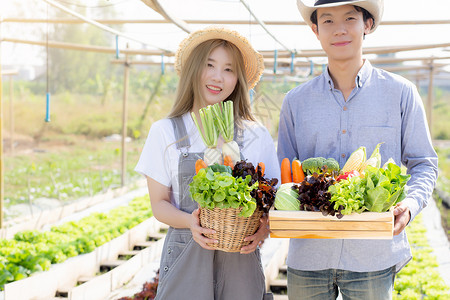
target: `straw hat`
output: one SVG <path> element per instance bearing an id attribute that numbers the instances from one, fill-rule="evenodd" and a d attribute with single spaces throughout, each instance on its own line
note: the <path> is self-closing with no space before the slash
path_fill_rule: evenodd
<path id="1" fill-rule="evenodd" d="M 175 55 L 175 69 L 180 76 L 184 64 L 189 56 L 196 47 L 203 42 L 213 39 L 220 39 L 225 40 L 235 45 L 240 51 L 242 55 L 245 67 L 245 72 L 248 85 L 250 89 L 254 87 L 259 80 L 264 68 L 264 63 L 263 56 L 252 47 L 246 38 L 237 32 L 223 27 L 211 26 L 199 30 L 192 33 L 180 43 L 180 45 Z"/>
<path id="2" fill-rule="evenodd" d="M 384 0 L 350 0 L 346 1 L 340 0 L 319 0 L 315 1 L 314 5 L 308 5 L 303 2 L 308 0 L 297 0 L 298 8 L 305 22 L 310 26 L 312 25 L 310 18 L 312 14 L 317 8 L 324 7 L 333 7 L 345 5 L 353 5 L 361 7 L 365 9 L 372 15 L 374 19 L 374 23 L 373 27 L 369 33 L 372 33 L 380 23 L 384 8 Z"/>

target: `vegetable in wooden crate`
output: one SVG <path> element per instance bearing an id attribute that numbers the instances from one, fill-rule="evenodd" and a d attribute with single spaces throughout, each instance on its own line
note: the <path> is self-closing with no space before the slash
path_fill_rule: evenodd
<path id="1" fill-rule="evenodd" d="M 292 162 L 292 179 L 294 183 L 299 183 L 303 181 L 305 177 L 304 171 L 303 171 L 301 162 L 297 159 L 294 159 Z"/>
<path id="2" fill-rule="evenodd" d="M 335 178 L 338 173 L 334 172 L 329 173 L 325 172 L 320 174 L 316 173 L 312 175 L 306 176 L 304 180 L 300 183 L 286 183 L 281 185 L 277 192 L 275 200 L 275 208 L 279 210 L 291 210 L 314 211 L 321 211 L 323 215 L 335 215 L 339 218 L 343 216 L 339 213 L 339 209 L 335 209 L 330 201 L 331 196 L 327 189 L 335 183 Z"/>
<path id="3" fill-rule="evenodd" d="M 313 175 L 307 176 L 303 182 L 297 185 L 297 184 L 292 187 L 299 194 L 298 198 L 300 202 L 300 210 L 309 211 L 321 211 L 323 215 L 329 215 L 336 216 L 339 218 L 343 217 L 341 216 L 339 208 L 335 209 L 330 201 L 331 196 L 329 192 L 328 193 L 328 188 L 334 184 L 337 173 L 333 172 L 334 173 L 323 173 L 319 174 L 315 173 Z"/>
<path id="4" fill-rule="evenodd" d="M 343 180 L 330 187 L 329 191 L 332 195 L 330 201 L 334 203 L 334 209 L 342 207 L 341 212 L 344 215 L 350 214 L 354 212 L 361 212 L 365 211 L 378 212 L 383 212 L 387 211 L 395 204 L 402 201 L 406 196 L 406 185 L 411 176 L 401 174 L 401 168 L 394 163 L 388 163 L 385 168 L 379 168 L 367 166 L 364 173 L 364 178 L 358 177 L 353 177 L 347 180 Z"/>
<path id="5" fill-rule="evenodd" d="M 365 170 L 368 165 L 379 168 L 381 163 L 381 156 L 379 151 L 380 147 L 383 143 L 383 142 L 377 144 L 377 145 L 369 158 L 370 159 L 366 159 L 366 147 L 362 146 L 357 149 L 352 153 L 340 172 L 344 174 L 355 170 L 361 173 Z"/>
<path id="6" fill-rule="evenodd" d="M 292 182 L 292 176 L 290 160 L 288 158 L 284 158 L 282 161 L 281 166 L 281 182 L 282 184 Z"/>
<path id="7" fill-rule="evenodd" d="M 285 183 L 280 186 L 276 194 L 274 206 L 277 210 L 294 210 L 292 211 L 300 210 L 300 202 L 298 199 L 299 195 L 297 191 L 295 191 L 297 190 L 292 188 L 294 184 L 295 183 Z"/>
<path id="8" fill-rule="evenodd" d="M 295 158 L 292 162 L 292 166 L 289 159 L 285 157 L 282 161 L 281 166 L 281 183 L 283 184 L 292 182 L 297 183 L 298 183 L 304 180 L 305 176 L 305 174 L 302 169 L 302 165 L 300 161 Z"/>
<path id="9" fill-rule="evenodd" d="M 320 174 L 320 173 L 324 173 L 339 172 L 340 170 L 339 164 L 335 159 L 331 158 L 325 159 L 327 158 L 321 157 L 313 157 L 311 158 L 305 159 L 302 163 L 302 167 L 305 174 L 307 175 L 311 175 L 315 173 Z"/>

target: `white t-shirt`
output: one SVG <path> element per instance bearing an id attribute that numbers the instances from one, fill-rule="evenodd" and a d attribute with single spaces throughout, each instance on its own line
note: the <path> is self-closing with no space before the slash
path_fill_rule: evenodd
<path id="1" fill-rule="evenodd" d="M 172 123 L 169 119 L 162 119 L 152 124 L 135 171 L 147 176 L 164 185 L 172 188 L 171 199 L 172 203 L 179 208 L 178 201 L 179 186 L 178 179 L 178 166 L 180 151 L 176 148 L 175 135 Z M 245 159 L 256 167 L 259 162 L 265 162 L 265 178 L 278 178 L 280 181 L 280 170 L 276 152 L 272 137 L 266 128 L 257 122 L 244 121 L 244 137 L 242 153 Z M 190 145 L 189 152 L 203 152 L 207 148 L 204 143 L 194 123 L 190 114 L 187 113 L 182 116 L 188 134 L 190 139 Z"/>

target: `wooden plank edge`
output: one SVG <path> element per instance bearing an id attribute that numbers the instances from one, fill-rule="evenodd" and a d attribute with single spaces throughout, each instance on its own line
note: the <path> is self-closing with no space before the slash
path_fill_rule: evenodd
<path id="1" fill-rule="evenodd" d="M 372 212 L 354 213 L 350 215 L 345 215 L 343 218 L 339 219 L 335 216 L 328 215 L 324 216 L 321 212 L 303 211 L 289 211 L 271 210 L 269 213 L 269 220 L 286 220 L 291 219 L 298 220 L 296 219 L 305 220 L 325 220 L 337 222 L 354 221 L 390 221 L 393 217 L 393 212 L 391 211 L 380 213 Z"/>
<path id="2" fill-rule="evenodd" d="M 314 230 L 307 231 L 281 230 L 275 231 L 270 231 L 270 238 L 291 238 L 314 239 L 393 239 L 393 231 L 319 231 L 321 230 L 313 231 Z"/>
<path id="3" fill-rule="evenodd" d="M 285 220 L 281 221 L 270 221 L 270 230 L 316 230 L 320 229 L 333 231 L 339 230 L 346 231 L 344 230 L 359 231 L 368 231 L 373 230 L 377 231 L 384 230 L 392 230 L 393 224 L 391 221 L 377 222 L 351 221 L 353 222 L 340 222 L 306 221 L 300 221 Z"/>

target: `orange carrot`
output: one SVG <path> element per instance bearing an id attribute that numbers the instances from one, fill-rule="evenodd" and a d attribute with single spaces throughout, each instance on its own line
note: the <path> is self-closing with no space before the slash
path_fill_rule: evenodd
<path id="1" fill-rule="evenodd" d="M 232 159 L 230 155 L 226 155 L 223 157 L 224 165 L 227 166 L 228 166 L 232 168 L 233 169 L 234 167 Z"/>
<path id="2" fill-rule="evenodd" d="M 292 182 L 291 168 L 290 161 L 288 158 L 284 158 L 282 161 L 281 166 L 281 181 L 282 185 L 284 183 Z"/>
<path id="3" fill-rule="evenodd" d="M 258 166 L 256 168 L 256 172 L 258 171 L 258 167 L 260 167 L 261 171 L 261 175 L 264 176 L 265 168 L 265 164 L 263 162 L 259 162 Z"/>
<path id="4" fill-rule="evenodd" d="M 200 169 L 207 168 L 207 166 L 205 162 L 201 159 L 198 159 L 195 164 L 195 168 L 196 174 L 198 173 Z"/>
<path id="5" fill-rule="evenodd" d="M 295 183 L 299 183 L 303 181 L 305 176 L 303 171 L 302 168 L 301 164 L 299 160 L 295 159 L 292 163 L 292 168 L 293 182 Z"/>

